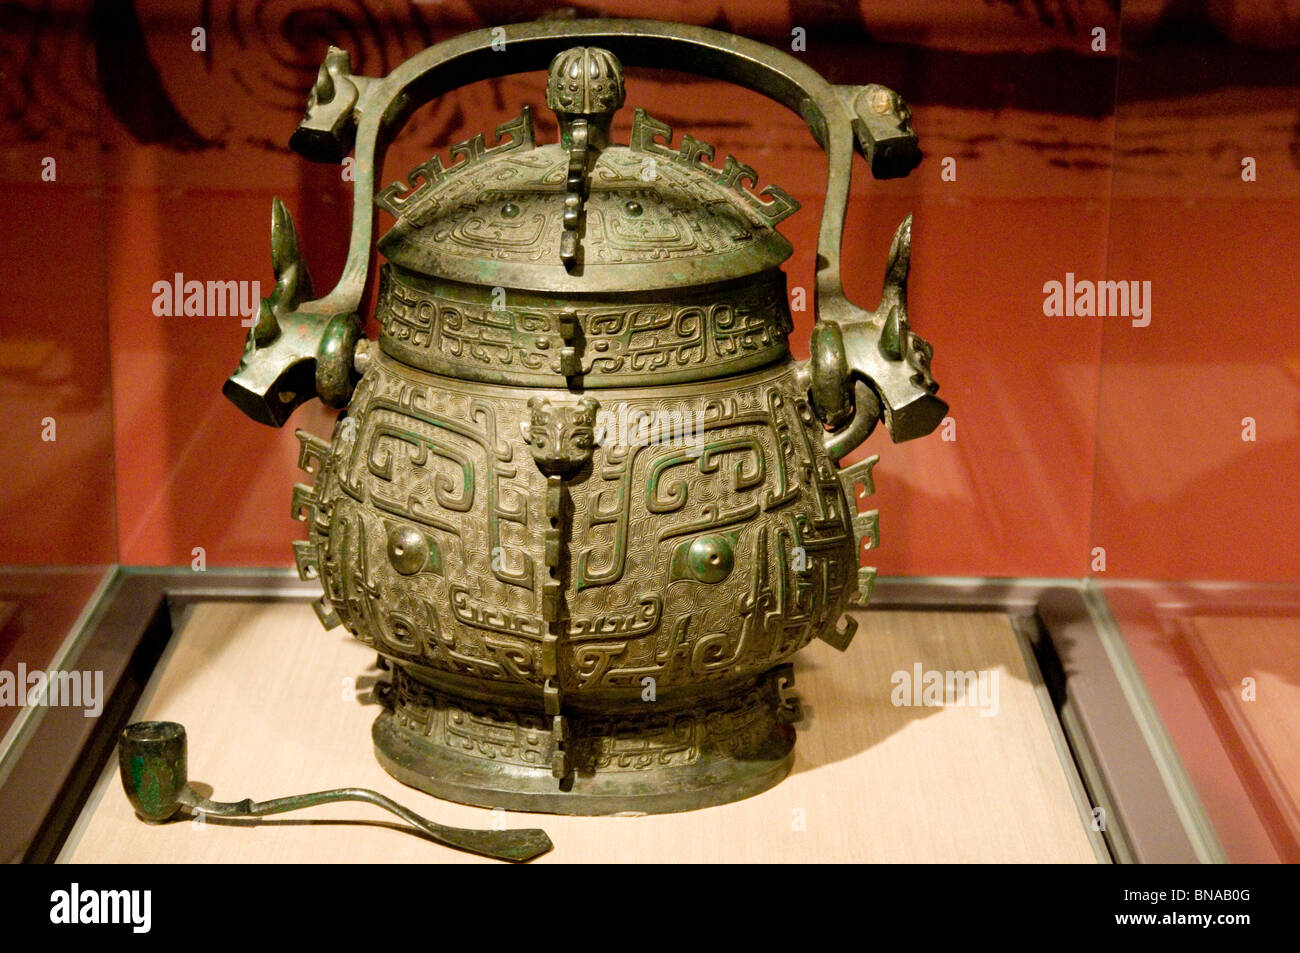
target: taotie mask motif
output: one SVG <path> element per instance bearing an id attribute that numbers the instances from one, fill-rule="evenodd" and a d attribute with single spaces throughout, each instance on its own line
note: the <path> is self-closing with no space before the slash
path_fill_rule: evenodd
<path id="1" fill-rule="evenodd" d="M 571 404 L 557 403 L 543 397 L 535 397 L 529 400 L 530 418 L 520 423 L 520 430 L 531 450 L 538 469 L 547 476 L 572 477 L 590 461 L 596 443 L 595 438 L 596 416 L 600 405 L 596 399 L 585 397 Z"/>

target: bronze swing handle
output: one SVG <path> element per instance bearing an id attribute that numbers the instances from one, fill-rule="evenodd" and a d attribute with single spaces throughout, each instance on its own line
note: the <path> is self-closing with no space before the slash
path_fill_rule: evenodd
<path id="1" fill-rule="evenodd" d="M 817 326 L 828 329 L 815 342 L 809 384 L 817 416 L 834 432 L 827 439 L 841 457 L 882 416 L 896 441 L 919 436 L 936 426 L 947 407 L 935 397 L 933 380 L 914 368 L 930 351 L 907 327 L 905 306 L 893 309 L 895 346 L 881 347 L 890 315 L 861 309 L 844 298 L 839 260 L 855 147 L 879 179 L 905 175 L 921 160 L 907 105 L 898 95 L 882 86 L 835 86 L 794 56 L 758 42 L 697 26 L 642 20 L 585 20 L 529 23 L 474 31 L 428 48 L 380 79 L 352 75 L 348 52 L 330 49 L 290 145 L 307 159 L 335 163 L 354 152 L 354 208 L 348 257 L 338 284 L 322 298 L 310 300 L 291 222 L 278 204 L 273 217 L 273 248 L 292 248 L 293 254 L 277 256 L 277 289 L 248 338 L 240 367 L 227 383 L 224 393 L 253 418 L 279 427 L 300 402 L 318 395 L 330 406 L 346 405 L 355 379 L 354 356 L 360 337 L 358 311 L 370 269 L 374 231 L 376 178 L 387 145 L 419 106 L 453 89 L 481 79 L 546 68 L 556 55 L 577 43 L 599 45 L 630 66 L 664 66 L 733 82 L 769 97 L 800 115 L 828 156 L 825 199 L 819 233 L 815 289 Z M 279 281 L 292 270 L 293 281 Z"/>

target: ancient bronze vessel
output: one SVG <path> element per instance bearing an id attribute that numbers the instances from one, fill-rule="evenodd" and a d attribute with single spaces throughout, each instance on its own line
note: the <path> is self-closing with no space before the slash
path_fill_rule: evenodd
<path id="1" fill-rule="evenodd" d="M 909 329 L 906 300 L 911 219 L 896 231 L 879 308 L 869 312 L 844 298 L 839 273 L 841 234 L 855 148 L 878 178 L 906 175 L 921 159 L 905 102 L 888 88 L 833 86 L 794 57 L 749 40 L 701 28 L 648 21 L 571 21 L 520 25 L 468 34 L 424 51 L 381 80 L 351 75 L 346 52 L 330 49 L 291 145 L 310 160 L 336 162 L 355 151 L 355 204 L 349 257 L 338 287 L 315 301 L 286 210 L 274 203 L 272 241 L 277 281 L 224 392 L 254 419 L 278 426 L 308 397 L 344 408 L 330 444 L 301 432 L 301 463 L 316 483 L 294 489 L 293 510 L 310 528 L 296 548 L 299 573 L 324 585 L 318 612 L 326 627 L 341 624 L 391 662 L 393 682 L 373 732 L 378 759 L 398 779 L 442 797 L 483 806 L 577 814 L 678 811 L 744 798 L 778 783 L 792 764 L 791 656 L 816 636 L 845 649 L 856 625 L 845 609 L 866 602 L 875 570 L 859 567 L 859 550 L 876 545 L 876 512 L 858 512 L 856 498 L 871 493 L 874 457 L 840 470 L 838 464 L 882 419 L 895 442 L 929 433 L 947 413 L 928 368 L 932 349 Z M 755 194 L 756 170 L 686 134 L 675 147 L 671 128 L 636 108 L 627 145 L 610 140 L 611 117 L 624 101 L 622 66 L 667 66 L 748 86 L 797 111 L 828 155 L 829 169 L 819 241 L 812 360 L 800 365 L 787 352 L 791 322 L 782 263 L 793 249 L 774 227 L 799 205 L 774 184 Z M 560 142 L 536 143 L 530 112 L 452 148 L 450 165 L 435 156 L 375 195 L 383 148 L 417 106 L 469 80 L 548 67 L 547 104 L 560 120 Z M 363 338 L 360 309 L 370 264 L 375 203 L 397 219 L 379 242 L 378 342 Z"/>

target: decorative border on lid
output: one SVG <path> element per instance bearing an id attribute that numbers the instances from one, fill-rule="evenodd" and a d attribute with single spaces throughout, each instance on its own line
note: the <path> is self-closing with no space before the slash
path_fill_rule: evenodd
<path id="1" fill-rule="evenodd" d="M 719 185 L 731 191 L 772 226 L 799 210 L 800 203 L 778 186 L 769 185 L 756 196 L 747 186 L 757 186 L 757 171 L 728 154 L 721 169 L 708 165 L 715 155 L 715 147 L 688 134 L 684 134 L 679 152 L 668 147 L 674 133 L 671 126 L 652 117 L 641 107 L 636 106 L 629 145 L 632 151 L 664 157 L 682 166 L 701 172 Z M 769 197 L 770 201 L 763 201 L 761 197 Z"/>
<path id="2" fill-rule="evenodd" d="M 376 195 L 375 203 L 398 219 L 418 226 L 439 208 L 439 203 L 434 194 L 438 185 L 446 179 L 502 153 L 534 148 L 534 135 L 531 108 L 525 104 L 518 117 L 500 125 L 494 131 L 496 144 L 488 148 L 483 132 L 452 146 L 449 153 L 453 164 L 444 168 L 440 155 L 435 155 L 408 173 L 407 182 L 395 182 Z M 457 157 L 463 157 L 462 161 L 456 162 Z"/>
<path id="3" fill-rule="evenodd" d="M 380 326 L 380 345 L 384 352 L 407 366 L 453 378 L 533 386 L 566 387 L 571 378 L 580 378 L 584 388 L 596 388 L 717 379 L 773 363 L 788 355 L 787 338 L 793 326 L 786 302 L 784 273 L 775 270 L 741 281 L 657 294 L 590 296 L 558 301 L 552 295 L 513 291 L 499 301 L 489 288 L 420 277 L 386 266 L 381 269 L 376 318 Z"/>

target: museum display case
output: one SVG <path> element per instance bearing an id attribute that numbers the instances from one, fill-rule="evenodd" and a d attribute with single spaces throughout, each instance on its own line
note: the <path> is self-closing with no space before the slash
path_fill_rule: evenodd
<path id="1" fill-rule="evenodd" d="M 202 798 L 269 797 L 361 784 L 437 821 L 475 829 L 545 828 L 557 861 L 1297 862 L 1300 854 L 1300 552 L 1291 542 L 1300 447 L 1300 65 L 1300 22 L 1264 3 L 1057 3 L 669 4 L 405 3 L 132 3 L 15 4 L 0 24 L 0 46 L 22 77 L 2 117 L 3 253 L 11 278 L 0 329 L 3 452 L 11 473 L 0 559 L 0 856 L 33 861 L 471 861 L 386 822 L 364 805 L 326 804 L 286 821 L 213 818 L 143 828 L 117 779 L 117 738 L 130 721 L 180 721 L 190 733 L 189 776 Z M 356 278 L 358 324 L 346 346 L 388 335 L 394 294 L 432 294 L 528 290 L 528 267 L 458 265 L 452 237 L 416 234 L 401 205 L 444 170 L 476 160 L 495 170 L 525 108 L 540 181 L 562 206 L 574 116 L 609 125 L 607 165 L 656 146 L 717 222 L 746 220 L 776 261 L 736 271 L 718 254 L 710 278 L 730 286 L 780 265 L 774 324 L 789 321 L 790 368 L 816 366 L 824 331 L 829 135 L 808 89 L 770 99 L 752 68 L 727 73 L 700 54 L 594 36 L 568 44 L 617 52 L 627 105 L 612 114 L 548 108 L 548 66 L 558 49 L 522 55 L 531 36 L 592 26 L 598 17 L 646 18 L 761 43 L 840 90 L 892 90 L 874 115 L 915 132 L 922 160 L 905 175 L 874 175 L 871 136 L 856 126 L 839 265 L 845 300 L 873 309 L 897 278 L 899 222 L 911 221 L 901 325 L 934 346 L 912 371 L 936 379 L 945 409 L 900 443 L 891 418 L 832 459 L 860 476 L 842 490 L 846 525 L 871 525 L 830 572 L 875 582 L 866 605 L 846 605 L 850 645 L 804 633 L 767 659 L 793 665 L 758 710 L 794 755 L 779 773 L 734 758 L 729 795 L 657 806 L 632 798 L 585 818 L 545 800 L 468 794 L 426 763 L 404 776 L 370 727 L 405 691 L 410 654 L 335 591 L 353 637 L 330 622 L 329 531 L 313 521 L 300 464 L 319 465 L 346 400 L 313 400 L 320 378 L 271 391 L 267 412 L 221 393 L 237 364 L 271 339 L 258 329 L 262 299 L 299 304 Z M 326 131 L 350 94 L 346 77 L 386 77 L 428 48 L 478 32 L 483 53 L 392 107 L 411 117 L 376 164 L 344 138 L 336 156 L 291 136 L 309 112 Z M 540 515 L 552 483 L 578 503 L 594 471 L 558 466 L 523 430 L 570 426 L 582 415 L 522 368 L 448 349 L 432 372 L 513 388 L 508 441 Z M 373 583 L 389 591 L 441 561 L 430 603 L 497 641 L 523 596 L 456 614 L 520 563 L 497 565 L 488 536 L 463 561 L 438 528 L 375 541 L 395 569 Z M 674 559 L 664 540 L 660 612 L 720 619 L 748 584 L 761 516 Z M 554 723 L 500 714 L 511 705 L 457 681 L 473 698 L 437 729 L 496 767 L 515 757 L 548 784 L 576 770 Z M 617 726 L 601 736 L 614 790 L 658 796 L 703 745 L 676 713 L 661 724 L 677 747 Z M 593 639 L 568 662 L 585 678 L 667 662 L 679 646 Z M 472 227 L 480 205 L 507 223 L 531 221 L 486 179 L 448 197 L 449 229 Z M 627 400 L 642 384 L 704 392 L 717 380 L 658 380 L 659 364 L 611 383 L 567 381 L 573 398 Z M 834 442 L 833 392 L 792 373 L 774 392 Z M 378 251 L 358 275 L 351 247 L 358 182 L 374 186 Z M 604 211 L 664 232 L 694 227 L 679 207 L 660 222 L 644 182 Z M 390 340 L 366 360 L 406 381 L 415 348 Z M 555 327 L 555 368 L 601 333 L 578 314 L 579 346 Z M 555 295 L 593 293 L 560 257 L 550 264 Z M 739 610 L 709 638 L 736 651 L 750 624 Z M 785 198 L 793 213 L 764 231 L 743 217 Z M 651 298 L 650 270 L 600 293 Z M 595 520 L 575 526 L 569 548 L 607 544 Z M 732 561 L 746 572 L 717 586 L 708 558 Z M 370 376 L 359 383 L 359 426 L 378 397 Z M 696 645 L 701 685 L 724 654 Z M 720 371 L 762 376 L 771 354 Z M 434 716 L 406 698 L 406 728 Z M 441 504 L 455 503 L 452 485 L 432 480 Z M 743 165 L 738 192 L 716 185 Z M 440 640 L 452 655 L 480 642 Z M 719 226 L 714 250 L 740 240 Z"/>

